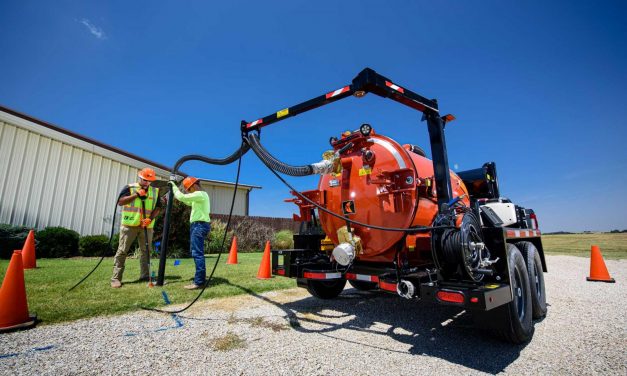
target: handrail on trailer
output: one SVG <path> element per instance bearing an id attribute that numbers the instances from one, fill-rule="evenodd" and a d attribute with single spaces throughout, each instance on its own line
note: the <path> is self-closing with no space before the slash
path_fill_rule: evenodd
<path id="1" fill-rule="evenodd" d="M 449 209 L 445 204 L 449 203 L 452 197 L 452 190 L 449 172 L 449 166 L 444 131 L 445 123 L 454 119 L 452 115 L 440 117 L 437 100 L 433 99 L 428 99 L 408 89 L 396 84 L 391 80 L 377 73 L 369 68 L 364 68 L 353 80 L 351 84 L 290 107 L 285 108 L 272 114 L 251 122 L 243 120 L 241 124 L 241 130 L 244 135 L 252 131 L 257 131 L 266 126 L 351 96 L 362 97 L 368 93 L 373 93 L 384 98 L 388 98 L 424 113 L 423 120 L 427 121 L 438 200 L 438 210 L 440 214 L 447 214 Z"/>

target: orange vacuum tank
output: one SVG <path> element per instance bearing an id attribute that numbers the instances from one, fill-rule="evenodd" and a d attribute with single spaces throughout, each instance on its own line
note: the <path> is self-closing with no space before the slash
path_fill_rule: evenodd
<path id="1" fill-rule="evenodd" d="M 384 227 L 407 228 L 415 226 L 431 226 L 437 213 L 437 198 L 432 160 L 423 156 L 420 150 L 410 145 L 401 145 L 388 137 L 371 132 L 367 137 L 358 132 L 345 132 L 341 139 L 333 143 L 335 151 L 346 148 L 335 160 L 335 168 L 333 172 L 322 175 L 318 187 L 319 194 L 318 201 L 329 210 L 356 221 L 372 225 Z M 379 230 L 351 224 L 351 229 L 361 240 L 361 248 L 354 254 L 360 261 L 389 262 L 393 261 L 398 247 L 405 247 L 405 238 L 408 233 Z M 338 238 L 338 230 L 347 225 L 345 221 L 319 210 L 320 222 L 323 230 L 336 246 L 343 241 Z M 461 178 L 451 171 L 452 198 L 462 196 L 461 201 L 469 207 L 468 192 Z"/>

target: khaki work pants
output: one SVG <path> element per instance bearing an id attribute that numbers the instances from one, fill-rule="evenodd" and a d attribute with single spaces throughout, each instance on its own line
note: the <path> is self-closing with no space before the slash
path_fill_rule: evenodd
<path id="1" fill-rule="evenodd" d="M 116 280 L 121 282 L 125 266 L 126 259 L 129 249 L 136 238 L 139 236 L 140 258 L 139 257 L 140 267 L 140 279 L 149 279 L 149 250 L 145 250 L 145 242 L 144 229 L 139 226 L 135 227 L 121 226 L 119 237 L 119 245 L 114 260 L 113 274 L 111 280 L 114 281 Z M 149 249 L 152 249 L 152 245 L 153 229 L 148 227 L 147 232 Z"/>

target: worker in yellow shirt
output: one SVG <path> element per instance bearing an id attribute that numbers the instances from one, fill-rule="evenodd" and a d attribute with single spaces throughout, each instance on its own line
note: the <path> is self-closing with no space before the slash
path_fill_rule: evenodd
<path id="1" fill-rule="evenodd" d="M 186 205 L 191 206 L 190 225 L 190 242 L 191 254 L 194 259 L 196 270 L 193 282 L 192 284 L 184 286 L 185 289 L 198 289 L 203 287 L 205 283 L 206 271 L 204 253 L 204 241 L 210 231 L 210 200 L 208 194 L 202 190 L 198 179 L 190 176 L 183 180 L 183 187 L 188 193 L 185 194 L 180 191 L 174 182 L 170 182 L 175 198 Z"/>

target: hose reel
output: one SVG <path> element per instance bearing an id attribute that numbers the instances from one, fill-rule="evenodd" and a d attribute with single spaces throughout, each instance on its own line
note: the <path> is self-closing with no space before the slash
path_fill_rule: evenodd
<path id="1" fill-rule="evenodd" d="M 464 279 L 469 279 L 473 281 L 481 281 L 486 274 L 491 274 L 491 270 L 484 268 L 492 262 L 489 259 L 490 255 L 483 240 L 480 223 L 476 215 L 473 212 L 469 211 L 465 213 L 459 228 L 442 230 L 434 234 L 433 239 L 433 247 L 443 272 L 449 276 Z"/>

